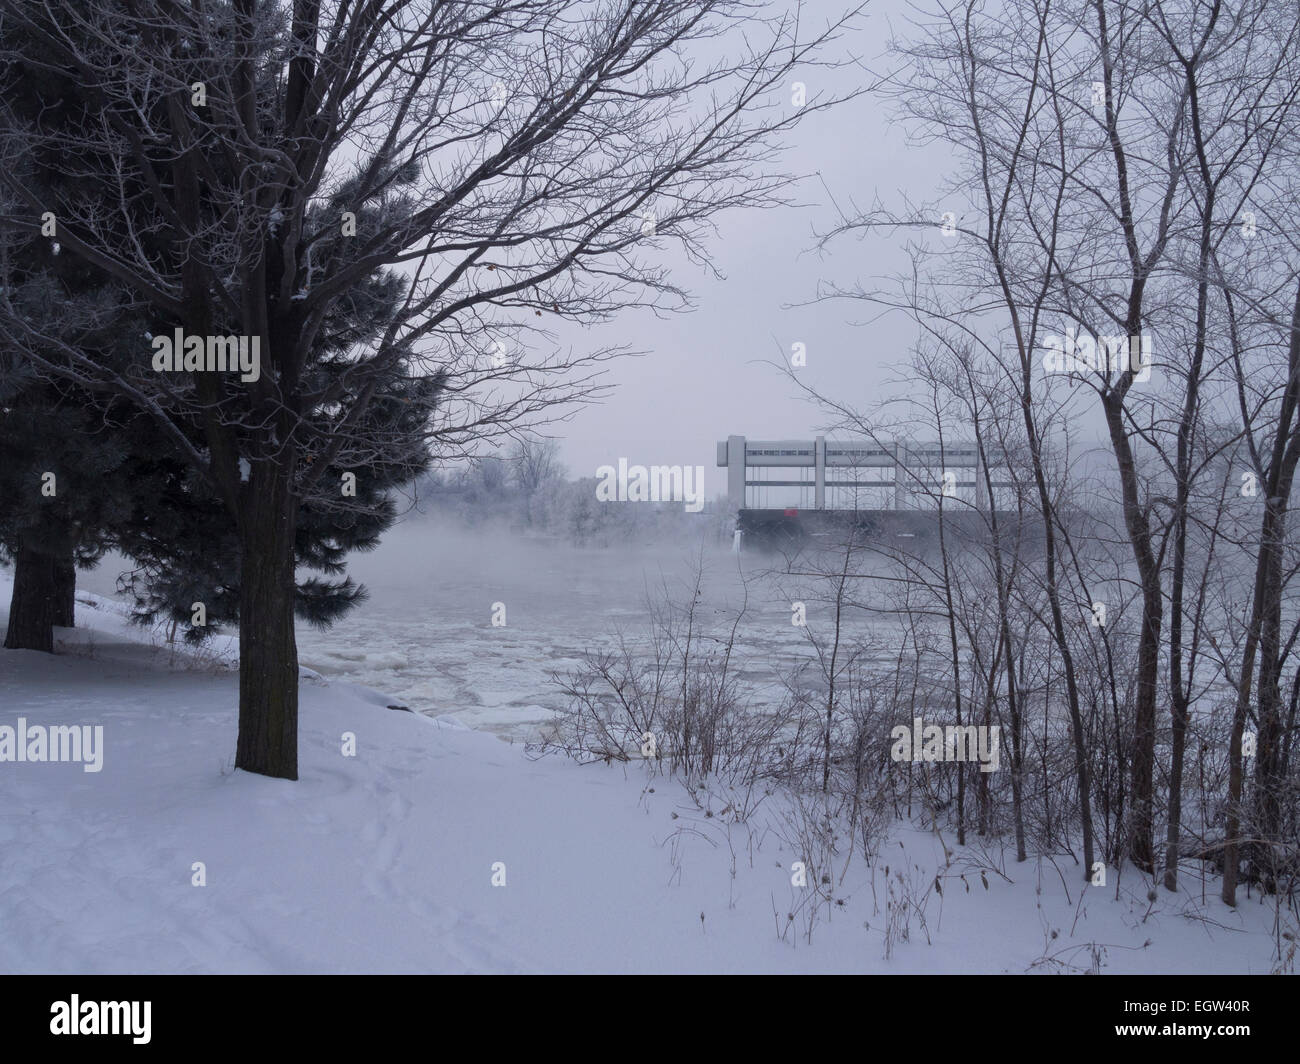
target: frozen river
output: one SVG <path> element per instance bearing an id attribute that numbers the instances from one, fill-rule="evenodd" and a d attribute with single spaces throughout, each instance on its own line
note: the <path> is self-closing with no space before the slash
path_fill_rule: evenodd
<path id="1" fill-rule="evenodd" d="M 327 676 L 339 676 L 386 691 L 413 709 L 432 715 L 450 714 L 472 727 L 528 739 L 563 700 L 549 678 L 552 672 L 577 667 L 584 651 L 613 647 L 621 631 L 638 642 L 647 631 L 646 595 L 688 603 L 700 554 L 699 543 L 603 550 L 490 534 L 478 538 L 425 521 L 398 525 L 374 554 L 354 556 L 350 571 L 371 591 L 371 597 L 330 632 L 299 626 L 300 661 Z M 789 658 L 803 640 L 790 622 L 790 605 L 762 578 L 750 581 L 749 629 L 771 630 L 771 637 L 744 649 L 742 667 L 761 683 L 777 658 Z M 742 602 L 744 590 L 735 555 L 712 546 L 704 552 L 700 615 L 711 630 Z M 769 560 L 741 556 L 750 576 Z M 494 627 L 494 613 L 506 623 Z"/>
<path id="2" fill-rule="evenodd" d="M 418 518 L 395 525 L 373 553 L 352 555 L 348 572 L 367 587 L 371 596 L 328 632 L 298 622 L 300 663 L 326 676 L 366 685 L 391 695 L 396 702 L 431 716 L 451 715 L 468 725 L 514 739 L 529 739 L 563 700 L 549 675 L 578 666 L 583 651 L 613 647 L 621 631 L 638 642 L 647 632 L 646 596 L 687 604 L 701 555 L 700 541 L 587 550 L 500 533 L 474 532 Z M 746 553 L 739 557 L 749 585 L 748 611 L 736 663 L 738 675 L 760 688 L 775 684 L 778 669 L 808 654 L 804 632 L 791 624 L 791 593 L 763 574 L 773 557 Z M 736 555 L 712 542 L 704 548 L 699 616 L 708 631 L 723 634 L 745 593 Z M 120 564 L 112 556 L 95 572 L 79 574 L 80 588 L 111 595 Z M 494 612 L 506 622 L 494 627 Z"/>

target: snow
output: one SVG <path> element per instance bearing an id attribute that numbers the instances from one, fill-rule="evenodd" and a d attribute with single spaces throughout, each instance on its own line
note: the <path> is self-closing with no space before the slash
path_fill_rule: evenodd
<path id="1" fill-rule="evenodd" d="M 954 872 L 925 910 L 931 944 L 917 922 L 885 958 L 887 878 L 930 882 L 941 850 L 935 835 L 911 828 L 896 831 L 871 870 L 858 860 L 838 894 L 847 903 L 813 928 L 811 944 L 793 930 L 781 942 L 775 929 L 793 903 L 789 865 L 800 857 L 771 833 L 761 838 L 722 814 L 723 800 L 705 795 L 708 818 L 674 781 L 646 776 L 644 766 L 579 766 L 556 758 L 531 759 L 522 747 L 446 719 L 386 708 L 401 702 L 371 688 L 303 671 L 300 717 L 300 780 L 283 782 L 233 770 L 237 698 L 233 638 L 199 653 L 160 646 L 126 625 L 117 602 L 81 593 L 78 629 L 58 631 L 58 654 L 0 650 L 0 723 L 103 725 L 104 770 L 87 774 L 76 764 L 0 763 L 0 969 L 11 972 L 1016 972 L 1054 969 L 1035 962 L 1050 953 L 1087 968 L 1091 943 L 1104 944 L 1103 972 L 1267 972 L 1271 907 L 1247 900 L 1233 913 L 1195 885 L 1151 903 L 1138 876 L 1083 893 L 1072 859 L 1005 865 L 1009 879 L 966 871 L 967 891 Z M 0 571 L 0 611 L 10 598 L 10 574 Z M 506 886 L 491 885 L 494 862 L 506 863 Z M 193 863 L 205 863 L 206 886 L 192 886 Z M 342 754 L 346 732 L 356 735 L 356 757 Z"/>

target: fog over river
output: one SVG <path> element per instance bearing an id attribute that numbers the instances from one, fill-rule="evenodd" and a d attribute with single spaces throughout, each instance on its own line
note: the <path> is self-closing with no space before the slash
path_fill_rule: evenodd
<path id="1" fill-rule="evenodd" d="M 432 716 L 449 715 L 472 727 L 517 740 L 531 739 L 564 698 L 549 679 L 551 672 L 577 667 L 584 651 L 614 647 L 620 632 L 640 644 L 648 632 L 647 596 L 685 606 L 693 593 L 696 566 L 704 563 L 697 619 L 709 639 L 726 636 L 748 586 L 748 605 L 733 669 L 761 697 L 780 698 L 779 674 L 793 662 L 811 657 L 804 630 L 790 624 L 794 582 L 769 575 L 781 558 L 746 551 L 738 560 L 729 547 L 699 538 L 670 543 L 630 544 L 616 549 L 582 548 L 495 531 L 479 531 L 419 517 L 396 524 L 374 552 L 352 554 L 348 572 L 371 592 L 369 598 L 326 632 L 298 622 L 299 662 L 327 677 L 366 685 L 393 696 L 394 702 Z M 122 561 L 112 555 L 95 572 L 79 574 L 79 588 L 110 595 Z M 811 592 L 807 595 L 809 624 L 824 626 L 829 620 Z M 506 624 L 493 626 L 493 614 L 501 603 Z"/>

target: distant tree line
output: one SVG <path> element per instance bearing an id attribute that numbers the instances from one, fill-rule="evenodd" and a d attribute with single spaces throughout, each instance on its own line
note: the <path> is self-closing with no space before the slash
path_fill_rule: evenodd
<path id="1" fill-rule="evenodd" d="M 599 498 L 597 476 L 570 479 L 559 457 L 559 444 L 553 439 L 530 436 L 515 440 L 502 454 L 485 456 L 424 474 L 412 487 L 418 513 L 452 518 L 469 527 L 493 526 L 517 533 L 549 538 L 576 547 L 611 548 L 686 541 L 697 543 L 702 534 L 716 544 L 730 544 L 735 514 L 709 501 L 701 513 L 686 513 L 681 502 L 605 501 Z"/>

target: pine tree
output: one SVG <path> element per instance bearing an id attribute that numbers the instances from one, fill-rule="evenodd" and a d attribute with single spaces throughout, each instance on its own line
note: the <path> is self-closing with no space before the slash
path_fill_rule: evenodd
<path id="1" fill-rule="evenodd" d="M 164 621 L 195 643 L 239 619 L 241 560 L 238 520 L 155 420 L 114 393 L 106 395 L 42 381 L 11 359 L 0 371 L 0 399 L 13 414 L 0 430 L 6 497 L 21 503 L 0 519 L 0 544 L 10 545 L 17 567 L 9 646 L 51 650 L 54 623 L 73 624 L 75 564 L 93 565 L 111 545 L 137 564 L 119 579 L 119 589 L 131 595 L 138 623 Z M 313 625 L 328 626 L 365 598 L 365 591 L 343 575 L 347 553 L 373 548 L 398 512 L 389 493 L 427 468 L 429 457 L 423 434 L 443 379 L 440 375 L 414 375 L 405 352 L 397 351 L 382 374 L 370 374 L 364 384 L 370 397 L 365 419 L 349 421 L 349 446 L 335 456 L 314 497 L 302 499 L 294 546 L 297 567 L 320 573 L 297 584 L 294 612 Z M 56 233 L 22 232 L 4 247 L 5 293 L 26 320 L 118 374 L 129 375 L 151 333 L 144 318 L 108 274 L 82 259 L 60 254 Z M 339 429 L 346 404 L 357 399 L 345 386 L 354 349 L 379 338 L 399 303 L 401 284 L 395 273 L 375 273 L 343 293 L 322 323 L 305 370 L 319 402 L 304 418 L 324 441 Z M 71 129 L 87 119 L 85 101 L 53 65 L 34 64 L 9 85 L 12 114 Z M 51 141 L 19 160 L 33 186 L 56 199 L 75 181 L 83 205 L 100 198 L 107 215 L 124 192 L 87 160 L 73 177 Z M 204 446 L 206 417 L 222 418 L 220 384 L 193 373 L 177 379 L 176 391 L 199 396 L 188 420 L 177 419 L 179 431 L 194 449 Z M 362 192 L 353 181 L 315 214 L 353 207 L 363 230 L 375 230 L 384 214 L 410 207 L 390 193 Z M 75 482 L 63 479 L 63 505 L 40 504 L 33 475 L 57 459 L 61 467 L 76 471 Z M 152 219 L 144 215 L 117 220 L 147 241 Z M 153 332 L 170 332 L 181 320 L 153 318 Z M 391 176 L 390 190 L 418 176 L 409 168 Z M 236 320 L 213 320 L 214 332 L 238 332 Z M 309 465 L 325 447 L 305 448 L 304 461 Z M 93 454 L 83 457 L 81 450 L 93 440 Z M 338 253 L 321 241 L 321 255 Z"/>
<path id="2" fill-rule="evenodd" d="M 0 543 L 14 561 L 14 583 L 4 647 L 52 652 L 54 626 L 72 624 L 76 566 L 92 566 L 111 545 L 111 529 L 121 518 L 132 480 L 125 443 L 76 389 L 33 380 L 17 369 L 0 374 L 0 494 L 8 503 L 0 514 Z"/>

